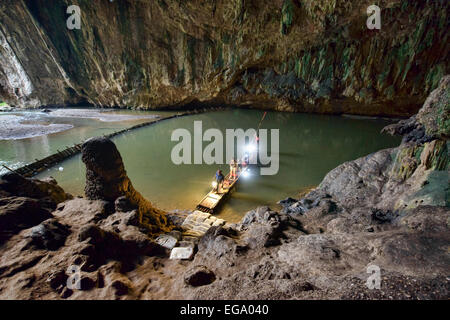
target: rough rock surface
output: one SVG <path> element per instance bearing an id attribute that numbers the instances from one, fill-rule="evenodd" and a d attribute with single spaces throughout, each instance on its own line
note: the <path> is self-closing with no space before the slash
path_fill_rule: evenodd
<path id="1" fill-rule="evenodd" d="M 56 250 L 60 247 L 63 246 L 67 237 L 70 233 L 70 229 L 67 226 L 60 223 L 55 219 L 49 219 L 32 228 L 30 234 L 31 244 L 41 249 Z"/>
<path id="2" fill-rule="evenodd" d="M 187 271 L 185 275 L 185 282 L 189 285 L 195 287 L 207 285 L 211 283 L 215 280 L 215 275 L 212 271 L 207 268 L 203 266 L 196 266 L 190 270 Z"/>
<path id="3" fill-rule="evenodd" d="M 368 8 L 374 1 L 326 0 L 249 0 L 185 1 L 171 0 L 151 1 L 147 0 L 87 1 L 3 0 L 0 4 L 0 99 L 13 106 L 61 105 L 87 102 L 101 106 L 148 108 L 178 105 L 186 107 L 203 103 L 248 106 L 256 105 L 278 110 L 381 115 L 410 115 L 416 112 L 443 75 L 449 73 L 449 1 L 435 1 L 385 0 L 380 2 L 382 30 L 369 30 L 366 25 Z M 65 26 L 69 16 L 66 12 L 69 5 L 79 5 L 81 12 L 81 30 L 70 30 Z"/>
<path id="4" fill-rule="evenodd" d="M 47 210 L 41 207 L 39 201 L 30 198 L 18 197 L 6 197 L 4 198 L 0 198 L 0 239 L 3 240 L 18 231 L 36 225 L 52 216 L 52 214 Z"/>
<path id="5" fill-rule="evenodd" d="M 0 243 L 1 243 L 20 230 L 29 228 L 37 225 L 43 221 L 52 217 L 51 211 L 55 209 L 59 203 L 72 198 L 70 194 L 65 193 L 63 189 L 57 185 L 53 178 L 46 181 L 41 181 L 34 179 L 27 179 L 15 174 L 11 173 L 3 175 L 0 179 Z"/>
<path id="6" fill-rule="evenodd" d="M 403 142 L 407 142 L 411 141 L 416 142 L 427 142 L 436 139 L 448 139 L 450 135 L 450 109 L 449 105 L 450 97 L 450 76 L 447 75 L 443 77 L 438 88 L 432 92 L 425 102 L 423 106 L 419 111 L 418 114 L 406 120 L 403 120 L 398 123 L 390 125 L 384 128 L 383 131 L 393 135 L 400 135 L 404 136 Z"/>

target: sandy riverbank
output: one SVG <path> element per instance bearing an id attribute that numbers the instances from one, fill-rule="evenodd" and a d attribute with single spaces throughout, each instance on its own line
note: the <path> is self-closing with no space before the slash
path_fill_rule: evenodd
<path id="1" fill-rule="evenodd" d="M 0 140 L 17 140 L 47 135 L 72 129 L 74 125 L 70 123 L 70 119 L 80 119 L 78 118 L 91 119 L 106 122 L 115 122 L 132 121 L 149 119 L 153 119 L 159 117 L 158 115 L 141 115 L 119 114 L 112 111 L 107 111 L 91 109 L 56 109 L 49 112 L 28 111 L 14 112 L 7 112 L 0 114 Z"/>

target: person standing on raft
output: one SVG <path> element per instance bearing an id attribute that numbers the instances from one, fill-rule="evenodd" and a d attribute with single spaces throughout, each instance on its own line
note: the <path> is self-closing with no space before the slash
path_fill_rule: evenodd
<path id="1" fill-rule="evenodd" d="M 233 158 L 230 163 L 230 178 L 234 180 L 235 179 L 237 178 L 237 172 L 236 174 L 238 166 L 238 165 L 237 161 Z"/>
<path id="2" fill-rule="evenodd" d="M 221 170 L 218 170 L 215 175 L 217 184 L 217 188 L 216 190 L 219 194 L 223 187 L 223 183 L 225 178 Z"/>

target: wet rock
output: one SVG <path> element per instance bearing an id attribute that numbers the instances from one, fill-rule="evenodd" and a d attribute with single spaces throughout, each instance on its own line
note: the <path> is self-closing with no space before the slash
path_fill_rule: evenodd
<path id="1" fill-rule="evenodd" d="M 30 236 L 32 245 L 33 245 L 40 249 L 55 250 L 63 246 L 67 237 L 70 233 L 70 230 L 68 226 L 60 223 L 54 218 L 45 221 L 37 226 L 33 227 L 31 230 Z"/>
<path id="2" fill-rule="evenodd" d="M 297 202 L 295 202 L 290 205 L 283 208 L 281 212 L 289 215 L 295 217 L 301 215 L 303 215 L 308 209 L 299 201 Z"/>
<path id="3" fill-rule="evenodd" d="M 321 205 L 321 202 L 331 198 L 331 196 L 324 192 L 320 190 L 314 190 L 309 193 L 306 197 L 299 200 L 291 199 L 293 198 L 288 198 L 279 202 L 283 207 L 281 211 L 282 214 L 286 214 L 295 219 L 297 219 L 308 212 L 311 209 Z M 337 206 L 335 209 L 337 210 Z"/>
<path id="4" fill-rule="evenodd" d="M 392 135 L 396 135 L 403 136 L 402 143 L 413 142 L 424 143 L 432 140 L 434 138 L 427 135 L 425 129 L 423 125 L 417 121 L 416 114 L 410 118 L 405 120 L 402 120 L 397 123 L 389 125 L 383 128 L 381 132 L 386 133 Z"/>
<path id="5" fill-rule="evenodd" d="M 185 272 L 184 279 L 185 283 L 191 286 L 195 287 L 202 286 L 210 284 L 215 281 L 216 277 L 214 273 L 206 267 L 204 266 L 195 266 L 195 267 Z"/>

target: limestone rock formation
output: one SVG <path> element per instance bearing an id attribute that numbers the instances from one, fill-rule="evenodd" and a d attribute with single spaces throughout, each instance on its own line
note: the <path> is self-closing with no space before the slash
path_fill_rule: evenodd
<path id="1" fill-rule="evenodd" d="M 139 214 L 138 219 L 139 224 L 146 227 L 151 232 L 156 232 L 161 229 L 168 229 L 169 227 L 167 220 L 163 212 L 153 207 L 151 203 L 135 190 L 131 182 L 126 173 L 121 156 L 115 145 L 111 140 L 101 137 L 92 138 L 85 142 L 82 147 L 82 160 L 86 166 L 86 180 L 85 193 L 87 198 L 93 200 L 102 200 L 112 202 L 116 202 L 116 206 L 120 209 L 124 207 L 123 203 L 129 209 L 136 209 Z"/>
<path id="2" fill-rule="evenodd" d="M 380 3 L 382 24 L 380 30 L 369 30 L 366 25 L 368 8 L 374 1 L 290 0 L 225 0 L 209 1 L 147 0 L 87 1 L 3 0 L 0 4 L 0 99 L 14 106 L 60 105 L 86 103 L 98 105 L 143 108 L 224 104 L 265 107 L 278 110 L 381 115 L 410 115 L 416 112 L 443 75 L 449 72 L 448 28 L 449 1 L 433 1 L 387 0 Z M 79 5 L 81 14 L 81 29 L 68 30 L 66 23 L 69 16 L 66 12 L 69 5 Z"/>

